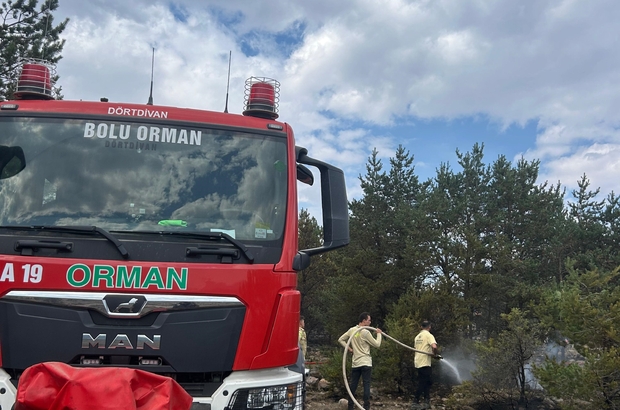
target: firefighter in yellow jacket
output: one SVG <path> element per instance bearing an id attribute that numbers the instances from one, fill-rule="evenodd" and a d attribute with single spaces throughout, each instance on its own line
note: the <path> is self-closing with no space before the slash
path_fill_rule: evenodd
<path id="1" fill-rule="evenodd" d="M 380 348 L 382 338 L 382 331 L 376 328 L 377 338 L 373 337 L 367 328 L 355 333 L 361 327 L 365 327 L 370 326 L 371 318 L 369 312 L 363 312 L 360 316 L 358 325 L 351 328 L 341 336 L 338 340 L 341 345 L 345 348 L 350 337 L 355 334 L 350 344 L 349 351 L 353 352 L 350 389 L 354 396 L 361 376 L 363 380 L 363 386 L 364 390 L 363 399 L 363 406 L 365 410 L 370 410 L 370 388 L 372 364 L 372 358 L 370 354 L 370 347 Z M 349 400 L 348 409 L 353 410 L 353 401 Z"/>
<path id="2" fill-rule="evenodd" d="M 433 384 L 431 366 L 431 357 L 437 357 L 438 350 L 436 341 L 434 337 L 430 332 L 431 328 L 431 323 L 425 319 L 421 324 L 422 329 L 415 338 L 415 349 L 429 354 L 415 353 L 414 362 L 415 367 L 418 373 L 418 386 L 416 391 L 414 405 L 419 405 L 421 396 L 424 396 L 424 404 L 426 408 L 430 408 L 430 389 Z"/>
<path id="3" fill-rule="evenodd" d="M 299 346 L 302 352 L 305 361 L 306 358 L 307 350 L 307 338 L 305 330 L 305 320 L 303 316 L 300 316 L 299 323 L 299 329 L 298 338 Z"/>

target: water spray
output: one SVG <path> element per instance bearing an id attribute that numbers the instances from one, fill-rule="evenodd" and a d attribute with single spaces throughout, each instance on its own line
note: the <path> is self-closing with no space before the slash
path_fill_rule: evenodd
<path id="1" fill-rule="evenodd" d="M 360 327 L 350 336 L 344 349 L 342 365 L 343 375 L 345 386 L 348 393 L 351 399 L 356 406 L 361 410 L 365 410 L 361 404 L 356 400 L 352 392 L 351 392 L 347 377 L 346 370 L 347 355 L 350 345 L 351 341 L 355 335 L 363 329 L 367 329 L 372 331 L 376 331 L 377 329 L 373 327 L 367 326 Z M 440 355 L 418 350 L 401 342 L 390 336 L 387 333 L 383 332 L 381 334 L 387 338 L 393 341 L 399 345 L 408 349 L 414 352 L 423 354 L 428 355 L 435 358 L 439 360 L 444 358 Z"/>

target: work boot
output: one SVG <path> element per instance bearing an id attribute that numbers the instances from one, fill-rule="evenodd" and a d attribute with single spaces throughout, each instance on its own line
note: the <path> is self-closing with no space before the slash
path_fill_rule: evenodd
<path id="1" fill-rule="evenodd" d="M 363 405 L 363 408 L 366 410 L 370 410 L 370 402 L 365 401 Z"/>

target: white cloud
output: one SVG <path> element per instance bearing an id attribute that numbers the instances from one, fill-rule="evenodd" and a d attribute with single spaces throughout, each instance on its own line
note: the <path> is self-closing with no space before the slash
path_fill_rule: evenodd
<path id="1" fill-rule="evenodd" d="M 186 23 L 178 21 L 169 9 L 170 3 L 140 0 L 135 2 L 61 0 L 61 11 L 72 18 L 65 35 L 67 41 L 59 69 L 66 98 L 97 99 L 105 95 L 114 101 L 146 102 L 150 76 L 150 46 L 156 44 L 155 103 L 221 110 L 224 103 L 228 50 L 233 50 L 230 101 L 231 112 L 241 112 L 244 79 L 252 75 L 273 77 L 282 82 L 280 117 L 294 126 L 298 145 L 309 147 L 311 156 L 333 162 L 346 169 L 352 193 L 360 194 L 355 181 L 373 147 L 379 147 L 381 155 L 390 156 L 400 141 L 370 133 L 370 125 L 401 125 L 412 118 L 449 120 L 481 114 L 504 127 L 538 120 L 538 140 L 524 155 L 543 159 L 543 174 L 569 183 L 585 171 L 595 185 L 618 190 L 618 183 L 607 177 L 617 164 L 618 129 L 620 125 L 620 53 L 616 48 L 620 3 L 612 0 L 543 0 L 534 2 L 487 0 L 389 0 L 329 1 L 275 0 L 267 2 L 250 2 L 238 0 L 196 1 L 182 0 L 175 2 L 189 16 Z M 302 37 L 289 56 L 278 53 L 273 35 L 302 27 Z M 252 42 L 265 45 L 256 56 L 244 56 L 241 43 L 247 33 L 253 33 Z"/>
<path id="2" fill-rule="evenodd" d="M 550 161 L 546 167 L 550 170 L 541 176 L 543 180 L 547 180 L 551 183 L 556 183 L 561 180 L 564 186 L 569 185 L 574 189 L 577 181 L 581 179 L 582 175 L 586 174 L 590 181 L 596 181 L 596 184 L 591 184 L 591 190 L 601 187 L 601 192 L 606 193 L 613 191 L 619 193 L 617 178 L 620 172 L 620 144 L 599 144 L 597 143 L 590 146 L 580 148 L 570 155 L 557 158 Z"/>

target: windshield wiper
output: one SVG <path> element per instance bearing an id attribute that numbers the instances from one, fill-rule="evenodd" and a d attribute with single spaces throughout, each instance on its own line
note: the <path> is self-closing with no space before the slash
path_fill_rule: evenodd
<path id="1" fill-rule="evenodd" d="M 251 251 L 241 242 L 226 233 L 220 232 L 192 232 L 170 231 L 118 231 L 114 230 L 113 233 L 136 234 L 146 234 L 168 236 L 175 236 L 207 240 L 223 240 L 231 244 L 241 252 L 250 263 L 253 263 L 254 257 Z M 209 252 L 194 252 L 196 253 L 207 253 Z"/>
<path id="2" fill-rule="evenodd" d="M 82 234 L 95 235 L 100 235 L 115 245 L 118 250 L 124 259 L 129 258 L 129 253 L 121 242 L 115 237 L 107 231 L 101 228 L 94 226 L 74 226 L 34 225 L 32 226 L 0 226 L 0 228 L 16 230 L 35 230 L 40 231 L 61 232 Z"/>

